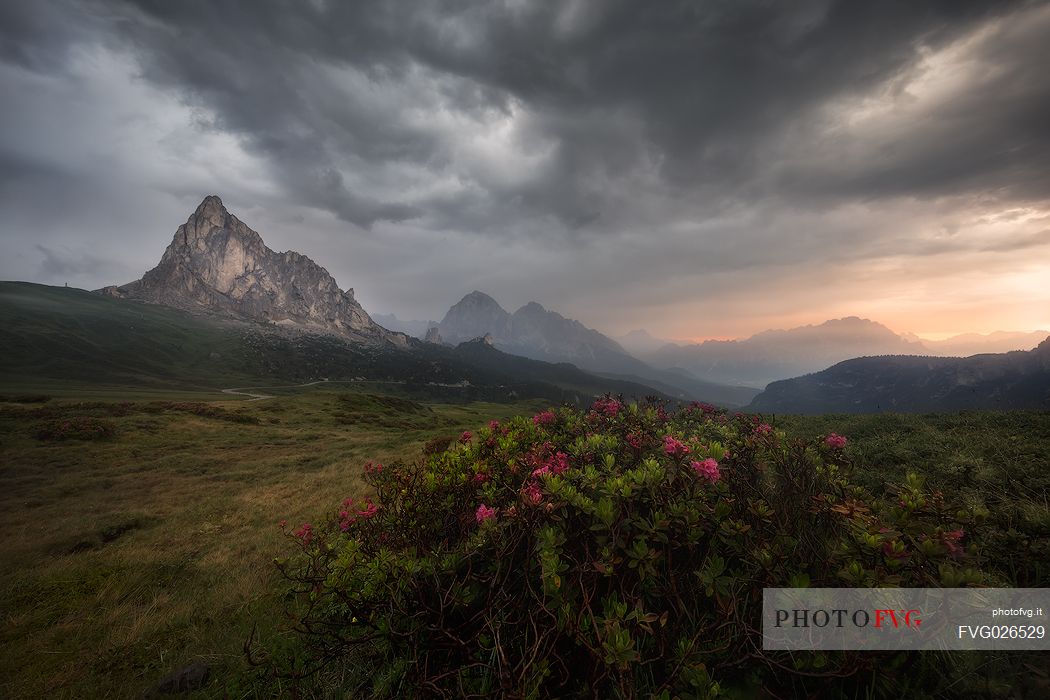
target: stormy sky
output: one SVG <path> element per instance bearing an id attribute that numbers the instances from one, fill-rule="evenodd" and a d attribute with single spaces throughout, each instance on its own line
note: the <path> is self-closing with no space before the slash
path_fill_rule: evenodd
<path id="1" fill-rule="evenodd" d="M 0 277 L 90 288 L 131 281 L 155 264 L 177 228 L 206 194 L 215 194 L 275 250 L 295 249 L 323 265 L 371 311 L 433 320 L 473 288 L 488 292 L 511 311 L 531 299 L 614 335 L 639 327 L 669 338 L 731 337 L 856 314 L 932 338 L 955 332 L 1050 328 L 1050 2 L 833 2 L 659 2 L 570 0 L 564 2 L 259 0 L 248 2 L 0 0 Z"/>

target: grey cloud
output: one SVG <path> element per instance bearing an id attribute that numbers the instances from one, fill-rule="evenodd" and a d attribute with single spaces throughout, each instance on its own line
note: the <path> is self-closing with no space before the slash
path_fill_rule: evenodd
<path id="1" fill-rule="evenodd" d="M 1037 247 L 1050 246 L 1050 229 L 1046 229 L 1031 234 L 1014 237 L 1008 240 L 1002 241 L 989 245 L 983 247 L 982 250 L 989 252 L 1009 252 Z"/>
<path id="2" fill-rule="evenodd" d="M 407 0 L 312 3 L 281 0 L 186 2 L 155 0 L 71 1 L 0 6 L 0 67 L 55 76 L 70 68 L 77 46 L 96 44 L 133 57 L 141 82 L 198 110 L 193 133 L 178 132 L 170 149 L 190 148 L 194 133 L 229 136 L 260 164 L 255 185 L 207 177 L 208 154 L 196 169 L 160 176 L 134 214 L 139 223 L 155 205 L 163 238 L 186 216 L 170 213 L 213 190 L 262 234 L 295 248 L 295 228 L 316 227 L 318 249 L 304 250 L 376 299 L 425 299 L 439 308 L 408 309 L 416 317 L 439 315 L 465 289 L 483 285 L 510 304 L 580 299 L 576 311 L 615 298 L 618 309 L 649 309 L 662 297 L 713 293 L 708 282 L 717 277 L 723 290 L 775 276 L 903 254 L 921 258 L 981 249 L 972 240 L 941 240 L 934 232 L 966 229 L 960 211 L 992 214 L 1019 203 L 1041 204 L 1049 198 L 1050 86 L 1043 77 L 1050 16 L 1045 2 L 864 2 L 819 0 L 790 3 L 740 2 L 411 2 Z M 1 143 L 0 176 L 0 202 L 43 201 L 62 175 L 36 150 Z M 934 98 L 910 95 L 930 59 L 950 49 L 962 52 L 961 87 Z M 70 171 L 117 183 L 118 175 L 73 162 Z M 850 122 L 870 102 L 891 106 L 886 113 Z M 54 187 L 79 205 L 87 197 L 69 182 Z M 259 208 L 253 220 L 235 208 L 237 200 Z"/>
<path id="3" fill-rule="evenodd" d="M 620 216 L 624 196 L 664 199 L 689 196 L 709 210 L 733 199 L 791 191 L 794 196 L 824 192 L 830 179 L 866 196 L 881 192 L 890 197 L 912 184 L 927 190 L 957 191 L 959 179 L 986 177 L 989 170 L 1012 183 L 1021 174 L 996 168 L 1004 144 L 994 140 L 966 157 L 952 159 L 951 145 L 971 129 L 940 131 L 939 159 L 924 166 L 914 156 L 893 169 L 869 163 L 805 185 L 805 172 L 769 182 L 765 155 L 787 127 L 833 96 L 860 95 L 914 65 L 920 45 L 936 48 L 1010 7 L 1010 3 L 891 3 L 813 2 L 783 6 L 760 3 L 535 3 L 512 8 L 490 3 L 331 3 L 325 7 L 277 1 L 254 4 L 141 2 L 127 5 L 119 29 L 137 48 L 147 78 L 173 87 L 216 112 L 221 127 L 238 133 L 272 161 L 276 178 L 295 196 L 359 224 L 424 216 L 432 205 L 442 227 L 485 226 L 526 215 L 552 215 L 568 230 Z M 473 112 L 490 108 L 506 110 L 513 99 L 538 116 L 530 127 L 555 145 L 552 161 L 509 189 L 484 178 L 423 128 L 403 122 L 402 113 L 413 106 L 440 108 L 412 82 L 420 70 L 432 74 L 421 79 L 440 84 L 449 109 Z M 380 199 L 322 186 L 332 171 L 371 177 L 389 161 L 402 161 L 469 180 L 477 187 L 461 198 L 405 199 L 394 185 Z M 342 93 L 321 76 L 320 63 L 356 71 L 393 96 L 377 111 L 374 94 L 363 84 Z M 651 191 L 618 190 L 616 178 L 647 161 L 657 162 L 661 178 Z M 1024 118 L 1007 108 L 1005 116 L 991 112 L 988 133 L 1001 134 L 1001 118 Z M 1002 60 L 1028 60 L 1030 46 Z"/>

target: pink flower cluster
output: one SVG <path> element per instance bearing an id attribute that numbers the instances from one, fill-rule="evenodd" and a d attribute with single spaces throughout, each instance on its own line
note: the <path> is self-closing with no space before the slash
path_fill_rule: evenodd
<path id="1" fill-rule="evenodd" d="M 548 409 L 532 417 L 533 423 L 538 426 L 550 425 L 556 421 L 556 415 L 553 410 Z"/>
<path id="2" fill-rule="evenodd" d="M 697 475 L 705 479 L 710 483 L 714 483 L 720 480 L 720 473 L 717 461 L 712 458 L 707 458 L 702 461 L 692 461 L 690 465 Z"/>
<path id="3" fill-rule="evenodd" d="M 689 405 L 689 407 L 702 413 L 715 413 L 718 409 L 708 403 L 701 401 L 695 401 Z"/>
<path id="4" fill-rule="evenodd" d="M 623 405 L 619 400 L 609 397 L 603 397 L 596 400 L 592 405 L 591 410 L 603 414 L 608 417 L 613 418 L 617 416 Z"/>
<path id="5" fill-rule="evenodd" d="M 553 456 L 548 458 L 544 464 L 532 472 L 532 477 L 538 477 L 547 474 L 560 475 L 566 472 L 569 468 L 568 456 L 564 453 L 559 451 Z"/>
<path id="6" fill-rule="evenodd" d="M 500 422 L 496 420 L 491 420 L 489 423 L 489 429 L 494 432 L 499 431 L 501 426 Z"/>
<path id="7" fill-rule="evenodd" d="M 484 504 L 480 504 L 476 512 L 475 517 L 478 524 L 482 524 L 487 521 L 495 518 L 497 514 L 497 509 L 489 507 Z"/>
<path id="8" fill-rule="evenodd" d="M 537 483 L 531 481 L 527 486 L 522 489 L 521 493 L 523 501 L 527 504 L 533 506 L 539 505 L 543 499 L 543 494 Z"/>
<path id="9" fill-rule="evenodd" d="M 629 446 L 636 450 L 641 449 L 642 445 L 642 440 L 641 436 L 637 433 L 632 432 L 626 435 L 625 440 Z"/>
<path id="10" fill-rule="evenodd" d="M 313 538 L 313 526 L 309 523 L 304 523 L 294 532 L 294 536 L 301 540 L 304 545 L 309 545 Z"/>
<path id="11" fill-rule="evenodd" d="M 464 431 L 459 438 L 459 442 L 464 444 L 469 442 L 472 438 L 472 433 L 469 431 Z"/>
<path id="12" fill-rule="evenodd" d="M 770 434 L 773 432 L 773 428 L 768 424 L 764 423 L 760 423 L 755 427 L 754 432 L 759 435 L 765 436 Z"/>
<path id="13" fill-rule="evenodd" d="M 839 450 L 844 448 L 848 442 L 846 437 L 839 435 L 835 433 L 831 433 L 825 438 L 824 443 L 830 448 Z"/>
<path id="14" fill-rule="evenodd" d="M 357 518 L 368 519 L 374 516 L 379 511 L 379 506 L 373 502 L 371 498 L 366 498 L 365 503 L 363 508 L 355 512 L 353 509 L 354 502 L 352 498 L 346 498 L 343 503 L 343 508 L 339 513 L 340 520 L 339 525 L 340 529 L 345 532 L 349 529 L 352 522 Z"/>
<path id="15" fill-rule="evenodd" d="M 671 435 L 669 435 L 664 437 L 664 451 L 671 456 L 683 456 L 689 453 L 689 447 Z"/>
<path id="16" fill-rule="evenodd" d="M 365 474 L 377 474 L 383 472 L 383 467 L 382 463 L 369 461 L 365 464 L 364 468 Z"/>
<path id="17" fill-rule="evenodd" d="M 491 478 L 488 473 L 482 472 L 477 472 L 473 478 L 473 483 L 483 483 L 488 482 Z"/>

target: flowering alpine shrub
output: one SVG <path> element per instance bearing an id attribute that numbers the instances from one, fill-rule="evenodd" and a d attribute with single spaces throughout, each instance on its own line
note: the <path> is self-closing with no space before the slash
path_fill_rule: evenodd
<path id="1" fill-rule="evenodd" d="M 851 483 L 847 440 L 838 435 L 790 441 L 766 423 L 698 403 L 672 413 L 659 404 L 630 404 L 605 396 L 586 411 L 564 408 L 488 425 L 411 464 L 396 463 L 365 470 L 375 498 L 355 506 L 349 500 L 327 524 L 286 530 L 302 551 L 277 563 L 296 591 L 298 627 L 310 653 L 293 671 L 301 675 L 338 662 L 359 670 L 349 691 L 360 696 L 565 696 L 703 698 L 762 685 L 778 694 L 797 694 L 806 683 L 872 674 L 872 654 L 766 652 L 761 649 L 761 589 L 776 586 L 955 586 L 987 582 L 974 566 L 978 549 L 968 543 L 974 523 L 914 477 L 877 498 Z"/>

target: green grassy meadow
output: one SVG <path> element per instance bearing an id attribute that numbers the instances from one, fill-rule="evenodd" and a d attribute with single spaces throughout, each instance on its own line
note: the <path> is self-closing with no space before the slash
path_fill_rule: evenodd
<path id="1" fill-rule="evenodd" d="M 3 609 L 0 697 L 134 697 L 176 668 L 199 659 L 213 668 L 205 696 L 266 696 L 275 690 L 252 685 L 241 649 L 256 624 L 260 635 L 273 635 L 280 628 L 281 593 L 272 559 L 288 552 L 277 522 L 283 518 L 294 524 L 326 517 L 344 497 L 362 495 L 361 467 L 369 458 L 385 461 L 414 458 L 428 439 L 476 428 L 491 419 L 538 409 L 535 404 L 424 405 L 406 399 L 323 389 L 261 401 L 226 400 L 207 403 L 211 416 L 155 400 L 126 403 L 66 399 L 34 404 L 0 403 L 0 598 Z M 110 423 L 116 430 L 112 439 L 39 440 L 35 435 L 46 426 L 85 416 Z"/>
<path id="2" fill-rule="evenodd" d="M 428 440 L 478 428 L 491 420 L 540 411 L 543 402 L 440 404 L 382 395 L 377 388 L 323 386 L 271 391 L 277 397 L 253 402 L 220 394 L 175 393 L 150 390 L 130 394 L 116 386 L 66 390 L 58 399 L 21 404 L 6 385 L 0 415 L 0 595 L 2 606 L 0 697 L 137 697 L 171 671 L 198 660 L 211 666 L 211 677 L 199 697 L 269 697 L 284 690 L 259 680 L 245 662 L 242 646 L 251 633 L 270 640 L 283 638 L 283 585 L 271 561 L 292 551 L 277 525 L 282 518 L 292 525 L 325 519 L 343 498 L 366 496 L 361 467 L 368 460 L 414 459 Z M 912 415 L 776 417 L 775 426 L 789 435 L 813 437 L 833 430 L 848 436 L 859 480 L 874 489 L 910 470 L 926 474 L 931 482 L 987 507 L 1019 537 L 1028 538 L 1033 557 L 1045 553 L 1050 537 L 1050 412 L 1019 412 L 916 416 Z M 114 435 L 98 439 L 58 439 L 66 422 L 78 420 L 112 429 Z M 1047 567 L 1026 564 L 1023 585 L 1050 585 Z M 1009 577 L 1011 561 L 997 561 L 993 567 Z"/>

